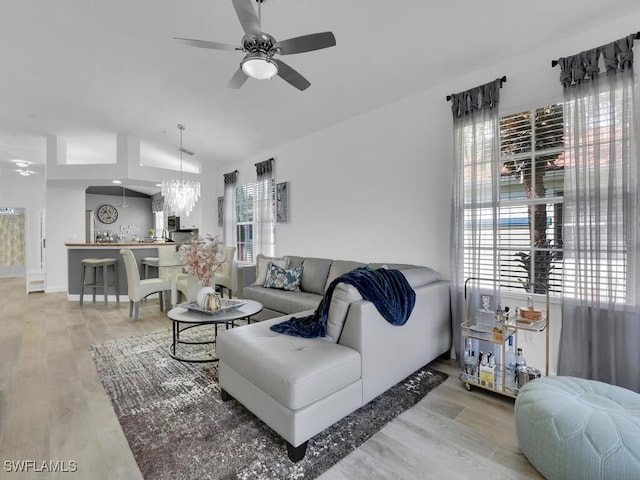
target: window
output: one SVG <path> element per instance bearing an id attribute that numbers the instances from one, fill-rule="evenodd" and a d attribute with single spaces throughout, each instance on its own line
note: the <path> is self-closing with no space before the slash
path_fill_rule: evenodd
<path id="1" fill-rule="evenodd" d="M 259 253 L 269 256 L 275 255 L 275 180 L 272 176 L 264 180 L 244 185 L 236 188 L 236 224 L 238 261 L 251 263 L 255 262 L 255 255 Z"/>
<path id="2" fill-rule="evenodd" d="M 166 231 L 164 226 L 165 224 L 164 215 L 164 211 L 160 211 L 154 212 L 154 227 L 156 234 L 157 237 L 164 235 Z"/>
<path id="3" fill-rule="evenodd" d="M 256 254 L 261 253 L 267 256 L 275 256 L 275 250 L 275 179 L 268 174 L 257 180 L 255 187 L 254 218 L 254 251 Z"/>
<path id="4" fill-rule="evenodd" d="M 564 173 L 564 125 L 562 104 L 556 104 L 502 117 L 500 121 L 500 177 L 498 219 L 498 246 L 501 284 L 505 287 L 522 288 L 528 282 L 534 282 L 546 286 L 550 291 L 560 292 L 562 280 L 562 220 Z M 544 288 L 539 286 L 530 291 L 543 292 Z"/>
<path id="5" fill-rule="evenodd" d="M 253 249 L 253 231 L 254 209 L 254 194 L 255 184 L 252 183 L 236 187 L 236 215 L 237 245 L 238 261 L 245 262 L 254 262 Z"/>
<path id="6" fill-rule="evenodd" d="M 476 163 L 475 167 L 465 163 L 465 197 L 478 199 L 477 203 L 465 206 L 465 225 L 480 225 L 480 231 L 474 235 L 471 230 L 464 236 L 465 265 L 479 265 L 480 277 L 492 278 L 497 269 L 502 288 L 523 289 L 541 294 L 545 287 L 531 287 L 530 283 L 539 283 L 556 292 L 561 292 L 562 274 L 562 226 L 564 167 L 564 134 L 563 105 L 557 104 L 505 116 L 500 119 L 500 159 L 499 172 L 495 174 L 489 161 Z M 465 143 L 471 142 L 468 148 L 477 148 L 482 142 L 476 135 L 492 135 L 493 128 L 488 124 L 464 132 Z M 496 219 L 494 215 L 491 184 L 498 181 Z M 480 157 L 492 158 L 490 151 Z M 497 238 L 492 239 L 496 222 Z M 472 276 L 466 267 L 465 278 Z"/>

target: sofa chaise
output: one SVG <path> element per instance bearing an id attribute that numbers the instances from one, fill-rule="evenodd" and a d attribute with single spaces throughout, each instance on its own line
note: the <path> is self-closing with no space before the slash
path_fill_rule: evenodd
<path id="1" fill-rule="evenodd" d="M 449 282 L 441 280 L 438 273 L 426 267 L 405 266 L 401 270 L 416 294 L 415 306 L 405 326 L 394 326 L 383 318 L 372 303 L 363 299 L 355 287 L 341 282 L 336 286 L 330 303 L 326 338 L 304 338 L 276 333 L 270 329 L 271 325 L 287 320 L 294 313 L 298 317 L 312 314 L 322 296 L 323 289 L 317 289 L 322 279 L 318 272 L 325 271 L 323 287 L 349 267 L 349 271 L 358 266 L 358 262 L 338 262 L 303 259 L 299 263 L 310 270 L 303 269 L 303 292 L 282 292 L 289 295 L 279 295 L 257 285 L 243 288 L 245 298 L 257 299 L 274 312 L 295 309 L 294 305 L 307 303 L 311 308 L 241 327 L 224 331 L 218 336 L 216 348 L 219 359 L 219 381 L 223 400 L 236 399 L 282 437 L 286 441 L 289 458 L 295 462 L 304 457 L 309 439 L 360 407 L 439 356 L 449 352 L 451 345 L 451 329 L 449 293 Z M 296 302 L 295 294 L 304 297 Z M 311 278 L 304 279 L 308 272 Z"/>

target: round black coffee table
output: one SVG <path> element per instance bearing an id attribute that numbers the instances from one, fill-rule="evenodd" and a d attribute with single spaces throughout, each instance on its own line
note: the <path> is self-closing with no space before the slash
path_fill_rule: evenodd
<path id="1" fill-rule="evenodd" d="M 244 304 L 235 310 L 228 312 L 215 315 L 211 315 L 189 310 L 182 306 L 176 306 L 167 313 L 168 317 L 172 320 L 173 328 L 173 341 L 169 348 L 169 355 L 173 358 L 180 361 L 194 363 L 201 363 L 218 361 L 217 355 L 210 358 L 188 358 L 181 355 L 177 352 L 179 344 L 192 345 L 207 345 L 216 343 L 218 325 L 224 324 L 226 329 L 235 326 L 235 321 L 246 319 L 250 321 L 250 317 L 262 311 L 263 307 L 261 303 L 250 300 L 243 300 Z M 204 340 L 196 339 L 189 339 L 181 338 L 180 334 L 187 330 L 208 325 L 214 325 L 214 331 L 213 338 L 208 338 Z"/>

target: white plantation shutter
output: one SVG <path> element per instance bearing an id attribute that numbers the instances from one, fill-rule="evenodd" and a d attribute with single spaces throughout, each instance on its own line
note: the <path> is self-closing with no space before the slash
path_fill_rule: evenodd
<path id="1" fill-rule="evenodd" d="M 255 184 L 251 183 L 236 188 L 236 228 L 238 261 L 245 262 L 254 262 L 253 244 L 254 196 Z"/>
<path id="2" fill-rule="evenodd" d="M 236 221 L 238 261 L 253 263 L 259 253 L 268 256 L 275 256 L 275 181 L 270 172 L 266 175 L 258 177 L 257 182 L 244 185 L 236 189 Z"/>
<path id="3" fill-rule="evenodd" d="M 260 254 L 271 256 L 275 255 L 275 180 L 273 174 L 273 159 L 270 159 L 256 164 L 257 178 L 255 189 L 254 216 L 254 251 L 255 255 Z"/>
<path id="4" fill-rule="evenodd" d="M 542 283 L 553 292 L 561 292 L 562 266 L 562 216 L 564 165 L 564 125 L 562 105 L 552 105 L 502 117 L 500 123 L 500 194 L 498 218 L 500 278 L 502 287 L 521 288 L 531 281 Z"/>

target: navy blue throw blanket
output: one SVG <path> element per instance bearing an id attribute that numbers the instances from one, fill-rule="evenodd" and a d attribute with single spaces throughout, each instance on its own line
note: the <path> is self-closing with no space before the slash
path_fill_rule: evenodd
<path id="1" fill-rule="evenodd" d="M 404 325 L 408 319 L 415 305 L 415 292 L 400 271 L 381 268 L 376 270 L 359 269 L 347 273 L 337 278 L 331 282 L 322 300 L 313 315 L 300 318 L 293 317 L 281 323 L 272 325 L 269 329 L 284 334 L 308 338 L 322 337 L 326 335 L 326 322 L 333 292 L 337 283 L 344 283 L 352 285 L 357 289 L 364 299 L 372 302 L 380 313 L 388 322 L 398 326 Z"/>

